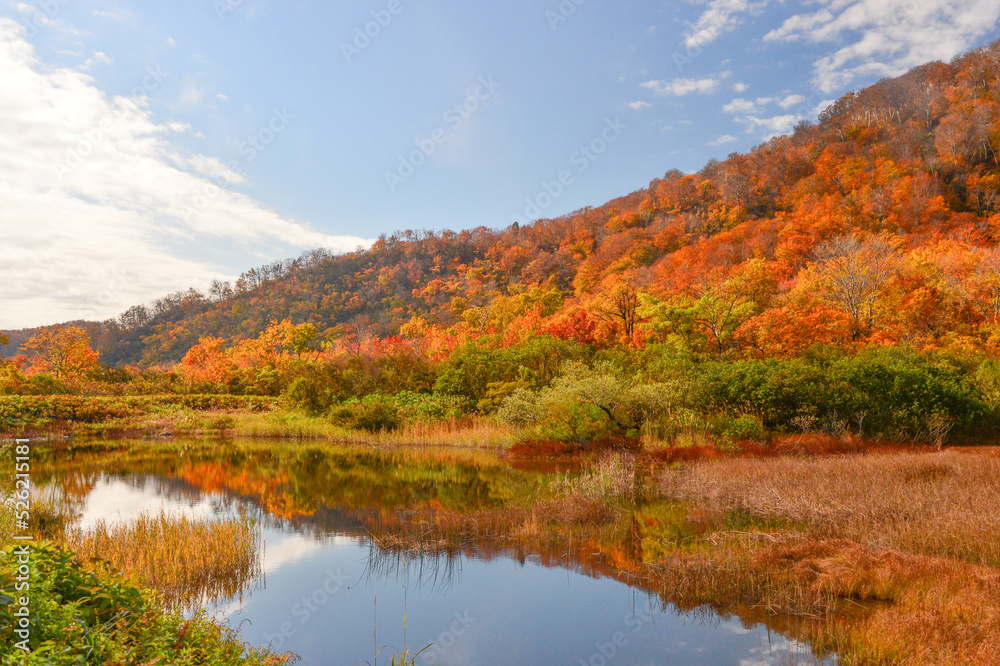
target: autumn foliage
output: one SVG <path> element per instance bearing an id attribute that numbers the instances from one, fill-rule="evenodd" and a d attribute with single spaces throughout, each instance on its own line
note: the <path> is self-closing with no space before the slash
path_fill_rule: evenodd
<path id="1" fill-rule="evenodd" d="M 383 235 L 370 249 L 337 256 L 322 250 L 248 271 L 233 284 L 214 283 L 208 293 L 182 291 L 86 329 L 105 365 L 174 370 L 180 389 L 270 395 L 286 393 L 293 382 L 319 406 L 369 394 L 392 395 L 401 391 L 462 395 L 474 408 L 491 411 L 517 390 L 542 390 L 565 361 L 611 360 L 632 373 L 665 351 L 701 364 L 852 356 L 874 348 L 899 348 L 972 375 L 1000 353 L 1000 42 L 947 63 L 933 63 L 845 96 L 793 132 L 689 174 L 671 170 L 645 188 L 599 206 L 519 227 Z M 41 338 L 32 343 L 31 367 L 60 375 L 84 372 L 94 361 L 79 344 L 67 358 L 49 356 L 61 344 Z M 80 340 L 80 328 L 60 335 Z"/>

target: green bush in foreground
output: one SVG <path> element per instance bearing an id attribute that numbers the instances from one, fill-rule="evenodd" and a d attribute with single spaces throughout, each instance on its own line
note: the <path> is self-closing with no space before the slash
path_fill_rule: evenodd
<path id="1" fill-rule="evenodd" d="M 0 555 L 0 664 L 36 664 L 65 665 L 123 663 L 211 664 L 215 666 L 274 665 L 292 663 L 292 655 L 279 656 L 259 649 L 247 649 L 233 630 L 208 618 L 203 611 L 188 620 L 180 614 L 165 611 L 155 602 L 152 592 L 141 589 L 124 580 L 84 569 L 70 552 L 47 543 L 28 546 L 30 564 L 29 591 L 15 590 L 18 563 L 17 546 L 7 546 Z M 28 653 L 19 648 L 17 601 L 24 594 L 30 599 Z"/>

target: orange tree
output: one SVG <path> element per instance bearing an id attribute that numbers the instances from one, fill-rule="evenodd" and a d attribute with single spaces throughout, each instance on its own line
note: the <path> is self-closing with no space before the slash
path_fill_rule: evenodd
<path id="1" fill-rule="evenodd" d="M 91 348 L 88 333 L 79 326 L 47 327 L 31 337 L 20 348 L 30 356 L 31 372 L 50 372 L 57 378 L 75 378 L 88 371 L 99 369 L 100 365 L 97 353 Z"/>

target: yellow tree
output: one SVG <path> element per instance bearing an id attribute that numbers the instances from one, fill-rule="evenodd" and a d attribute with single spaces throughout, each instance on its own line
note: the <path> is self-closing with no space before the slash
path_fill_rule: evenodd
<path id="1" fill-rule="evenodd" d="M 638 291 L 627 281 L 617 277 L 612 279 L 602 295 L 596 313 L 607 321 L 620 322 L 625 340 L 631 340 L 635 331 L 638 320 L 638 311 L 640 304 Z"/>
<path id="2" fill-rule="evenodd" d="M 859 240 L 846 235 L 830 241 L 819 249 L 819 287 L 827 302 L 851 316 L 856 326 L 856 337 L 872 330 L 879 319 L 888 284 L 897 275 L 898 253 L 889 237 L 881 236 Z"/>
<path id="3" fill-rule="evenodd" d="M 31 337 L 22 345 L 21 350 L 31 355 L 31 369 L 37 372 L 51 372 L 58 378 L 71 378 L 76 377 L 87 371 L 98 369 L 100 365 L 97 353 L 91 348 L 88 333 L 79 326 L 58 327 L 54 326 L 42 330 Z"/>

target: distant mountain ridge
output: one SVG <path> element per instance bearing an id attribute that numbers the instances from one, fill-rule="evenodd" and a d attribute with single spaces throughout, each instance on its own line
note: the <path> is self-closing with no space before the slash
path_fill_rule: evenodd
<path id="1" fill-rule="evenodd" d="M 513 320 L 499 312 L 510 299 L 550 305 L 536 307 L 538 318 L 556 321 L 578 311 L 598 312 L 621 284 L 668 303 L 724 302 L 738 281 L 748 290 L 737 320 L 719 323 L 728 339 L 705 333 L 716 351 L 753 348 L 776 331 L 781 319 L 819 317 L 828 309 L 853 318 L 853 336 L 925 344 L 963 336 L 985 345 L 1000 316 L 1000 263 L 991 268 L 1000 232 L 1000 50 L 999 42 L 946 63 L 931 63 L 844 96 L 822 113 L 817 123 L 801 123 L 791 135 L 775 138 L 745 153 L 709 163 L 695 175 L 671 171 L 642 189 L 599 206 L 527 225 L 450 232 L 401 232 L 380 237 L 370 249 L 337 256 L 321 249 L 245 272 L 234 285 L 216 284 L 207 295 L 191 290 L 163 297 L 151 305 L 133 307 L 116 319 L 85 324 L 102 359 L 108 365 L 177 363 L 202 335 L 235 340 L 256 336 L 274 321 L 313 322 L 323 339 L 332 340 L 363 328 L 381 336 L 397 335 L 413 322 L 474 332 L 499 331 Z M 898 269 L 872 292 L 859 285 L 860 306 L 830 282 L 830 266 L 888 251 Z M 6 357 L 14 354 L 31 331 L 11 331 Z M 673 314 L 663 335 L 693 336 Z M 695 312 L 692 321 L 709 332 L 714 324 Z M 854 250 L 843 239 L 856 238 Z"/>

